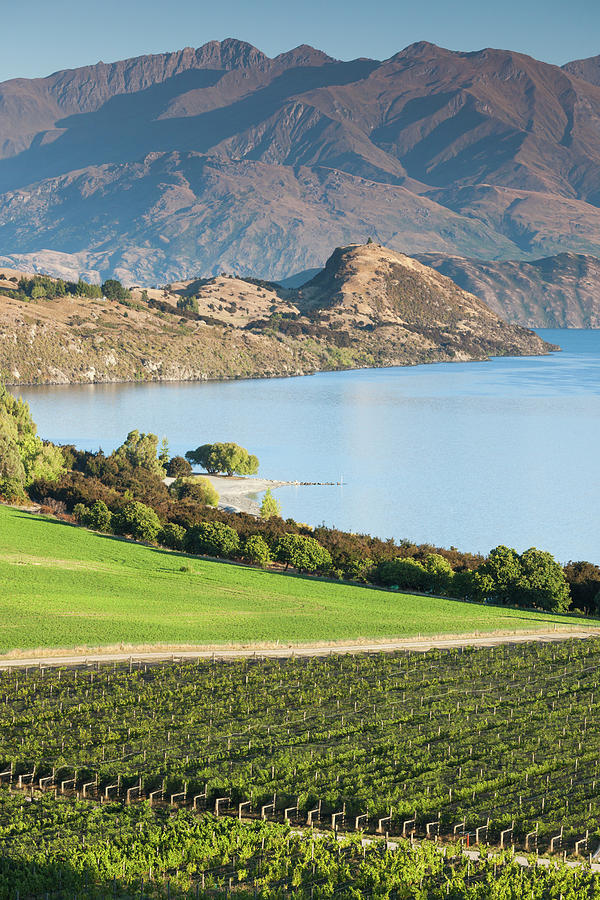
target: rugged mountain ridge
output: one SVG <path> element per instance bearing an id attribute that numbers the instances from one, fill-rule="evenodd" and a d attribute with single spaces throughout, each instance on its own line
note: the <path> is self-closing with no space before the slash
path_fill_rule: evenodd
<path id="1" fill-rule="evenodd" d="M 383 61 L 360 59 L 342 63 L 311 47 L 300 47 L 272 59 L 242 41 L 228 40 L 181 51 L 57 73 L 45 79 L 17 79 L 0 85 L 0 249 L 2 264 L 72 275 L 82 272 L 148 283 L 226 270 L 275 278 L 322 264 L 334 247 L 370 237 L 397 250 L 502 259 L 534 258 L 563 251 L 600 255 L 600 86 L 594 83 L 595 61 L 582 61 L 559 68 L 510 51 L 488 49 L 472 53 L 453 52 L 422 41 Z"/>
<path id="2" fill-rule="evenodd" d="M 450 278 L 463 289 L 479 297 L 502 318 L 529 328 L 600 328 L 600 260 L 596 257 L 566 253 L 531 261 L 485 261 L 430 253 L 418 255 L 419 260 Z"/>
<path id="3" fill-rule="evenodd" d="M 451 280 L 415 260 L 375 244 L 337 248 L 322 271 L 299 289 L 286 289 L 275 283 L 224 275 L 170 284 L 163 289 L 136 289 L 122 302 L 75 296 L 60 297 L 27 299 L 17 290 L 22 273 L 0 268 L 0 375 L 9 383 L 64 383 L 144 380 L 186 380 L 302 374 L 322 370 L 480 359 L 493 355 L 526 355 L 547 353 L 552 348 L 531 331 L 504 322 L 479 299 L 461 290 Z"/>

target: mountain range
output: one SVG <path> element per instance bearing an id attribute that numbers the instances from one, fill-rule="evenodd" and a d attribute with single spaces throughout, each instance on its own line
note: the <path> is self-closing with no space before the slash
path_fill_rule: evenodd
<path id="1" fill-rule="evenodd" d="M 129 283 L 159 283 L 226 270 L 273 279 L 321 265 L 334 248 L 370 237 L 404 254 L 429 253 L 493 260 L 529 260 L 564 252 L 600 256 L 600 56 L 557 67 L 514 52 L 490 49 L 467 53 L 450 51 L 425 42 L 415 43 L 385 61 L 366 59 L 340 61 L 305 45 L 271 59 L 245 42 L 229 39 L 175 52 L 59 72 L 43 79 L 16 79 L 0 84 L 0 262 L 6 266 L 96 280 L 113 274 Z"/>

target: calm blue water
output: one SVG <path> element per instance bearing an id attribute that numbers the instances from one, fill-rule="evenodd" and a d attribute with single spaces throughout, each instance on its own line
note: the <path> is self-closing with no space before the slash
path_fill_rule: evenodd
<path id="1" fill-rule="evenodd" d="M 56 442 L 71 442 L 82 448 L 112 450 L 132 428 L 168 436 L 171 453 L 180 453 L 206 442 L 234 439 L 258 455 L 263 477 L 312 481 L 344 481 L 343 487 L 286 487 L 277 491 L 284 515 L 313 524 L 324 522 L 348 530 L 485 552 L 502 542 L 521 550 L 532 545 L 549 550 L 562 561 L 585 558 L 600 564 L 600 543 L 596 518 L 600 505 L 600 331 L 543 331 L 539 334 L 563 347 L 563 352 L 537 358 L 496 359 L 483 363 L 459 363 L 323 374 L 299 378 L 191 384 L 108 385 L 26 388 L 22 394 L 30 403 L 41 435 Z"/>

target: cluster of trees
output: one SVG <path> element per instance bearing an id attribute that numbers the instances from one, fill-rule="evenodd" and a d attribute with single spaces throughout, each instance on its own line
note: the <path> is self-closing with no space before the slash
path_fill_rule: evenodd
<path id="1" fill-rule="evenodd" d="M 277 540 L 269 544 L 262 536 L 257 534 L 241 539 L 237 530 L 229 525 L 216 521 L 201 522 L 188 528 L 173 522 L 163 524 L 152 508 L 138 501 L 129 501 L 119 510 L 112 512 L 103 500 L 96 500 L 89 507 L 80 502 L 73 507 L 73 515 L 82 525 L 106 533 L 125 535 L 137 540 L 160 544 L 171 549 L 185 551 L 194 554 L 226 559 L 240 559 L 265 567 L 276 561 L 303 572 L 328 572 L 331 567 L 331 555 L 313 537 L 301 534 L 285 533 Z"/>
<path id="2" fill-rule="evenodd" d="M 112 300 L 125 300 L 131 297 L 131 292 L 115 279 L 108 279 L 101 285 L 89 283 L 81 279 L 75 282 L 43 275 L 36 275 L 29 278 L 11 279 L 15 284 L 15 288 L 8 291 L 10 295 L 22 300 L 36 300 L 45 299 L 49 300 L 69 296 L 74 296 L 92 298 L 100 298 L 105 297 Z"/>
<path id="3" fill-rule="evenodd" d="M 330 576 L 406 590 L 561 612 L 572 606 L 587 614 L 600 613 L 600 567 L 587 562 L 572 562 L 562 568 L 549 553 L 532 548 L 522 553 L 500 545 L 486 557 L 407 542 L 382 541 L 367 535 L 350 534 L 323 526 L 314 528 L 281 518 L 279 506 L 269 491 L 265 496 L 261 518 L 217 509 L 218 495 L 207 479 L 191 478 L 190 458 L 213 471 L 248 473 L 256 470 L 258 460 L 236 444 L 208 444 L 183 456 L 170 457 L 166 440 L 160 446 L 157 436 L 133 430 L 113 453 L 81 451 L 72 446 L 58 448 L 40 440 L 27 405 L 0 386 L 0 494 L 11 501 L 27 491 L 33 500 L 74 515 L 82 523 L 97 530 L 127 535 L 174 549 L 232 559 L 239 558 L 265 567 L 274 561 L 301 571 L 326 573 Z M 166 472 L 175 480 L 169 488 L 164 481 Z"/>
<path id="4" fill-rule="evenodd" d="M 42 441 L 36 432 L 36 426 L 31 417 L 28 404 L 12 396 L 2 384 L 0 384 L 0 494 L 11 501 L 24 497 L 25 489 L 38 479 L 44 479 L 49 482 L 56 481 L 64 470 L 65 466 L 64 457 L 60 449 L 49 443 Z"/>
<path id="5" fill-rule="evenodd" d="M 531 548 L 520 554 L 515 550 L 501 545 L 492 550 L 486 560 L 476 569 L 454 571 L 448 561 L 439 554 L 429 553 L 421 560 L 413 558 L 400 558 L 382 563 L 377 569 L 376 578 L 380 583 L 397 588 L 429 592 L 482 602 L 541 609 L 553 612 L 565 612 L 571 604 L 571 597 L 564 570 L 550 553 Z"/>
<path id="6" fill-rule="evenodd" d="M 88 284 L 82 280 L 75 282 L 62 280 L 41 275 L 37 275 L 31 278 L 21 278 L 18 283 L 18 291 L 31 300 L 42 299 L 53 299 L 63 297 L 68 295 L 98 298 L 102 296 L 102 291 L 99 285 Z"/>
<path id="7" fill-rule="evenodd" d="M 199 312 L 198 299 L 194 296 L 186 296 L 178 299 L 176 305 L 179 310 L 197 313 Z"/>
<path id="8" fill-rule="evenodd" d="M 123 445 L 108 456 L 65 447 L 63 451 L 69 471 L 51 481 L 41 477 L 28 489 L 33 500 L 60 502 L 88 526 L 162 544 L 172 549 L 242 560 L 268 567 L 273 561 L 306 572 L 320 572 L 329 576 L 405 590 L 445 595 L 462 599 L 562 611 L 571 605 L 588 614 L 600 613 L 600 567 L 584 562 L 570 563 L 563 569 L 550 554 L 532 548 L 521 554 L 507 547 L 496 547 L 487 558 L 408 542 L 382 541 L 367 535 L 350 534 L 322 526 L 314 529 L 282 518 L 273 509 L 263 518 L 225 512 L 213 506 L 218 500 L 208 482 L 188 478 L 188 462 L 179 457 L 161 461 L 157 436 L 130 432 Z M 162 481 L 165 468 L 175 479 L 170 489 Z"/>
<path id="9" fill-rule="evenodd" d="M 202 466 L 209 474 L 224 473 L 230 476 L 235 475 L 253 475 L 258 471 L 259 463 L 257 457 L 251 454 L 244 448 L 232 442 L 206 444 L 187 452 L 185 456 L 188 462 Z"/>

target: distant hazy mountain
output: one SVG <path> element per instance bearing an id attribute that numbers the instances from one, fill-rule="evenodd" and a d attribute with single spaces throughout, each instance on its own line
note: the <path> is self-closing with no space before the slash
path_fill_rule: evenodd
<path id="1" fill-rule="evenodd" d="M 60 72 L 43 79 L 18 79 L 0 84 L 0 252 L 3 264 L 97 277 L 113 273 L 128 281 L 158 282 L 225 269 L 274 278 L 321 265 L 335 246 L 372 238 L 404 253 L 433 252 L 492 259 L 533 258 L 565 251 L 600 255 L 600 94 L 597 59 L 574 62 L 562 69 L 510 51 L 452 52 L 427 43 L 414 44 L 387 60 L 337 61 L 306 45 L 271 59 L 242 41 L 228 40 L 194 49 Z"/>
<path id="2" fill-rule="evenodd" d="M 531 261 L 498 261 L 494 262 L 433 254 L 418 254 L 420 261 L 449 277 L 464 289 L 478 296 L 503 319 L 528 327 L 581 328 L 600 328 L 600 260 L 596 257 L 567 253 Z"/>

